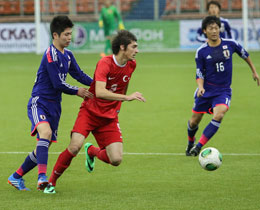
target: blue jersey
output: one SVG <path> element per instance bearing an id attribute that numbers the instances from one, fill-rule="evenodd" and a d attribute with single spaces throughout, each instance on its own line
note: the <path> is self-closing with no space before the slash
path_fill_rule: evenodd
<path id="1" fill-rule="evenodd" d="M 220 37 L 222 38 L 226 38 L 231 39 L 232 37 L 231 32 L 231 28 L 229 24 L 228 20 L 221 17 L 220 18 L 221 24 L 220 33 Z M 202 28 L 199 28 L 197 31 L 197 35 L 196 40 L 200 42 L 205 42 L 207 39 L 204 33 L 203 32 Z"/>
<path id="2" fill-rule="evenodd" d="M 83 72 L 78 65 L 71 51 L 64 49 L 64 54 L 59 51 L 54 45 L 51 45 L 45 52 L 41 61 L 41 63 L 37 73 L 37 77 L 33 88 L 31 96 L 34 97 L 38 96 L 43 99 L 52 100 L 57 102 L 61 102 L 61 96 L 62 92 L 67 94 L 76 95 L 78 90 L 78 87 L 70 85 L 66 82 L 67 72 L 76 80 L 81 83 L 89 86 L 93 79 Z"/>
<path id="3" fill-rule="evenodd" d="M 232 56 L 235 52 L 241 57 L 245 59 L 250 55 L 248 53 L 239 43 L 232 39 L 221 39 L 221 44 L 216 47 L 210 47 L 207 42 L 203 44 L 196 52 L 196 59 L 195 57 L 197 71 L 196 72 L 196 79 L 200 78 L 204 80 L 204 87 L 206 95 L 211 94 L 215 94 L 222 90 L 231 90 L 230 88 L 232 81 Z"/>

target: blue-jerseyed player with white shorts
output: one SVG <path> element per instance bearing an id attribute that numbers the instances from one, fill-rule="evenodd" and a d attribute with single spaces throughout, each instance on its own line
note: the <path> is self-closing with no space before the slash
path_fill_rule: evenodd
<path id="1" fill-rule="evenodd" d="M 23 163 L 8 179 L 8 183 L 10 184 L 19 190 L 30 190 L 25 187 L 23 176 L 37 165 L 38 167 L 38 177 L 37 190 L 43 190 L 48 183 L 46 175 L 48 156 L 48 149 L 52 141 L 56 141 L 59 121 L 61 113 L 61 97 L 62 93 L 73 95 L 77 95 L 83 98 L 88 97 L 92 97 L 92 95 L 86 88 L 73 86 L 65 82 L 68 73 L 79 82 L 84 85 L 90 86 L 92 79 L 80 69 L 71 51 L 65 49 L 71 42 L 73 23 L 67 16 L 58 16 L 52 19 L 50 26 L 50 30 L 52 35 L 53 41 L 52 45 L 45 51 L 40 65 L 30 99 L 27 106 L 28 116 L 32 124 L 31 131 L 32 136 L 37 135 L 37 143 L 36 148 L 28 155 Z"/>
<path id="2" fill-rule="evenodd" d="M 232 93 L 231 89 L 232 75 L 232 57 L 233 53 L 236 53 L 248 63 L 253 75 L 253 79 L 257 81 L 257 85 L 260 85 L 259 77 L 251 60 L 248 53 L 239 43 L 232 39 L 226 39 L 220 38 L 220 28 L 221 24 L 220 19 L 215 16 L 207 16 L 202 23 L 202 28 L 208 39 L 196 52 L 196 64 L 197 68 L 196 72 L 196 76 L 198 87 L 195 93 L 195 100 L 192 117 L 188 122 L 188 146 L 186 150 L 186 156 L 197 156 L 202 148 L 217 131 L 225 114 L 229 109 Z M 197 145 L 194 145 L 195 141 L 195 135 L 198 129 L 198 126 L 202 118 L 205 113 L 213 114 L 213 117 L 211 121 L 204 130 L 202 136 L 201 136 Z"/>

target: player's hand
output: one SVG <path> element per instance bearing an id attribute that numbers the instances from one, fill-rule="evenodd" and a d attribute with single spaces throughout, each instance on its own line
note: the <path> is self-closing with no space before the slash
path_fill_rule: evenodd
<path id="1" fill-rule="evenodd" d="M 123 23 L 119 23 L 119 30 L 124 30 L 125 28 Z"/>
<path id="2" fill-rule="evenodd" d="M 104 27 L 103 26 L 103 21 L 101 19 L 98 23 L 100 28 Z"/>
<path id="3" fill-rule="evenodd" d="M 200 97 L 204 95 L 205 91 L 205 89 L 203 88 L 198 88 L 197 95 L 197 97 Z"/>
<path id="4" fill-rule="evenodd" d="M 138 92 L 134 92 L 136 93 L 132 93 L 132 94 L 127 96 L 127 101 L 131 101 L 136 100 L 144 102 L 147 100 L 142 96 L 142 93 Z"/>
<path id="5" fill-rule="evenodd" d="M 78 90 L 77 94 L 78 96 L 83 98 L 84 100 L 87 96 L 87 98 L 93 98 L 93 94 L 92 93 L 88 91 L 88 89 L 80 87 Z"/>
<path id="6" fill-rule="evenodd" d="M 259 76 L 256 72 L 253 74 L 253 78 L 256 82 L 257 80 L 257 85 L 260 86 L 260 83 Z"/>

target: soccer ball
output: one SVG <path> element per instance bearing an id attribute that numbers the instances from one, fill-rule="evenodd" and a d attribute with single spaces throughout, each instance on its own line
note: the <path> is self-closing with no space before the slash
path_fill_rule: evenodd
<path id="1" fill-rule="evenodd" d="M 209 147 L 202 150 L 199 155 L 199 162 L 202 168 L 209 171 L 213 171 L 220 167 L 222 163 L 222 155 L 217 149 L 212 147 Z"/>

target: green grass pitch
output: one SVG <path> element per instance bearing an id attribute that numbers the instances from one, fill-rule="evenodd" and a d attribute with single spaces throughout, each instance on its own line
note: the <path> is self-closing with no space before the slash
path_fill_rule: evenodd
<path id="1" fill-rule="evenodd" d="M 7 184 L 7 177 L 18 168 L 26 156 L 25 152 L 30 152 L 36 145 L 35 138 L 30 137 L 30 123 L 27 117 L 27 104 L 41 57 L 33 54 L 1 54 L 0 63 L 0 102 L 1 117 L 0 124 L 1 129 L 0 136 L 1 147 L 0 152 L 1 168 L 0 181 L 1 185 L 0 194 L 0 209 L 92 209 L 126 210 L 131 209 L 169 209 L 184 210 L 188 209 L 245 210 L 253 210 L 260 209 L 259 197 L 260 181 L 260 148 L 259 133 L 260 101 L 259 97 L 260 89 L 252 79 L 251 72 L 246 63 L 234 54 L 233 86 L 233 92 L 231 108 L 225 117 L 218 132 L 207 145 L 215 147 L 223 154 L 223 164 L 218 170 L 211 172 L 203 170 L 198 163 L 198 158 L 186 157 L 184 153 L 187 144 L 186 129 L 187 122 L 191 115 L 191 109 L 193 105 L 193 94 L 196 87 L 194 53 L 138 53 L 137 58 L 137 68 L 131 79 L 128 92 L 139 91 L 146 97 L 147 102 L 143 103 L 136 101 L 123 103 L 119 118 L 124 140 L 124 156 L 122 164 L 118 167 L 113 167 L 97 160 L 94 172 L 90 174 L 85 170 L 83 150 L 73 161 L 70 167 L 58 181 L 55 195 L 47 195 L 36 190 L 37 176 L 37 168 L 25 175 L 26 186 L 32 190 L 28 192 L 19 192 Z M 64 95 L 62 104 L 63 110 L 59 130 L 58 143 L 51 145 L 47 172 L 49 176 L 59 152 L 63 151 L 69 143 L 69 135 L 77 115 L 81 101 L 80 97 Z M 97 54 L 74 54 L 79 64 L 84 71 L 92 75 L 99 57 Z M 260 52 L 251 52 L 251 58 L 260 74 Z M 211 119 L 211 115 L 205 115 L 196 138 L 198 138 Z M 91 134 L 86 141 L 97 144 Z M 77 85 L 77 82 L 68 77 L 68 82 Z"/>

